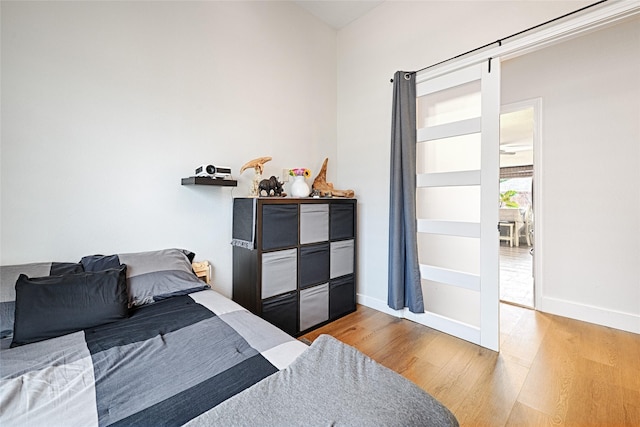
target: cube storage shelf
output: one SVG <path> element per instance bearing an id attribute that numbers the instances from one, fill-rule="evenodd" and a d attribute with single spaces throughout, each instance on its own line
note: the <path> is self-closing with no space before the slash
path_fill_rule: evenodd
<path id="1" fill-rule="evenodd" d="M 356 310 L 356 235 L 357 203 L 354 199 L 274 198 L 235 198 L 233 205 L 233 300 L 252 312 L 294 336 L 298 336 Z"/>

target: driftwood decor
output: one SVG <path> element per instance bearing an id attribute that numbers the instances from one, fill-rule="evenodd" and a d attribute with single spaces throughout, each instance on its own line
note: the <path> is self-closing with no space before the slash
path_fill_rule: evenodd
<path id="1" fill-rule="evenodd" d="M 328 158 L 325 158 L 322 167 L 320 171 L 314 180 L 312 187 L 313 190 L 319 193 L 321 197 L 329 196 L 340 197 L 353 198 L 355 194 L 353 190 L 341 190 L 335 189 L 332 183 L 326 181 L 326 173 Z"/>

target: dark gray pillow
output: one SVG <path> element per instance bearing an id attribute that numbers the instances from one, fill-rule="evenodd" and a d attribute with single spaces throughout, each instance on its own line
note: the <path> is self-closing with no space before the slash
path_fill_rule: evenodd
<path id="1" fill-rule="evenodd" d="M 13 333 L 15 303 L 16 297 L 15 288 L 16 282 L 21 273 L 31 277 L 35 277 L 76 273 L 84 271 L 81 263 L 49 262 L 42 262 L 40 263 L 34 263 L 15 265 L 0 266 L 0 338 L 5 338 L 10 337 Z"/>
<path id="2" fill-rule="evenodd" d="M 20 275 L 15 285 L 16 293 L 15 320 L 12 347 L 53 338 L 122 319 L 128 316 L 128 300 L 126 286 L 126 266 L 122 265 L 118 268 L 95 272 L 86 272 L 55 276 L 31 278 L 24 274 Z"/>
<path id="3" fill-rule="evenodd" d="M 85 271 L 95 271 L 121 264 L 127 264 L 127 282 L 130 307 L 142 305 L 173 296 L 182 295 L 208 288 L 193 272 L 191 264 L 194 258 L 195 254 L 189 251 L 181 249 L 162 249 L 164 250 L 110 255 L 95 255 L 83 257 L 81 261 Z"/>

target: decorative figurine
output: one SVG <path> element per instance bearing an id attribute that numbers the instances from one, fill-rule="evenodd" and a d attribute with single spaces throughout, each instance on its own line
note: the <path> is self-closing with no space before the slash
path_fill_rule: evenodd
<path id="1" fill-rule="evenodd" d="M 265 156 L 254 159 L 246 163 L 242 166 L 240 170 L 240 175 L 245 169 L 253 168 L 255 172 L 249 194 L 250 197 L 257 197 L 260 195 L 259 184 L 261 180 L 264 164 L 272 159 L 272 157 Z"/>
<path id="2" fill-rule="evenodd" d="M 273 196 L 278 197 L 285 197 L 287 193 L 283 193 L 283 186 L 282 188 L 283 183 L 279 182 L 275 176 L 272 176 L 268 179 L 264 179 L 260 181 L 258 188 L 258 196 L 262 197 L 262 192 L 265 191 L 267 197 L 271 196 L 273 191 Z"/>
<path id="3" fill-rule="evenodd" d="M 328 160 L 328 158 L 325 158 L 323 165 L 320 171 L 317 176 L 314 180 L 312 187 L 313 191 L 318 191 L 320 196 L 333 196 L 340 197 L 353 198 L 355 194 L 353 190 L 341 190 L 335 189 L 332 183 L 326 181 L 326 171 Z"/>

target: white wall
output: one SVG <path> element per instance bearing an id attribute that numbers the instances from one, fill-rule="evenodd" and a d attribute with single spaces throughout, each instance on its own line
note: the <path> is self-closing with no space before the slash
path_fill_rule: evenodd
<path id="1" fill-rule="evenodd" d="M 597 59 L 571 65 L 575 55 L 570 51 L 562 53 L 570 59 L 563 70 L 550 65 L 539 76 L 550 83 L 558 103 L 579 108 L 569 116 L 549 116 L 555 112 L 545 100 L 545 129 L 561 128 L 550 147 L 545 133 L 544 171 L 546 227 L 541 231 L 544 295 L 540 309 L 640 333 L 640 311 L 639 278 L 640 252 L 638 171 L 640 167 L 638 125 L 638 40 L 637 31 L 624 41 L 614 38 L 615 50 L 610 47 L 611 42 L 582 46 L 599 53 Z M 338 178 L 352 181 L 359 192 L 359 302 L 387 312 L 388 178 L 390 121 L 392 86 L 388 81 L 395 70 L 415 70 L 579 8 L 591 2 L 386 2 L 369 14 L 338 32 L 338 156 L 341 161 L 352 159 L 349 168 L 341 162 Z M 595 74 L 615 82 L 613 94 L 607 85 L 589 84 L 578 103 L 571 99 L 572 92 L 566 90 Z M 579 103 L 588 100 L 605 101 L 607 108 L 594 115 L 583 110 Z M 609 64 L 614 51 L 626 50 L 632 58 L 617 65 Z M 511 97 L 505 87 L 503 104 L 538 96 L 532 92 Z M 558 179 L 569 175 L 586 177 L 580 185 L 560 184 Z M 581 164 L 566 173 L 566 158 L 577 159 Z M 531 87 L 530 81 L 519 81 L 522 90 Z M 569 236 L 578 238 L 568 245 Z M 603 123 L 610 123 L 606 128 L 598 127 Z M 574 187 L 580 188 L 569 197 Z M 582 148 L 576 158 L 575 149 Z"/>
<path id="2" fill-rule="evenodd" d="M 74 261 L 87 254 L 139 251 L 181 246 L 212 262 L 217 289 L 231 295 L 231 197 L 247 195 L 253 171 L 244 172 L 236 189 L 180 185 L 180 178 L 189 176 L 200 163 L 231 166 L 235 178 L 244 162 L 260 156 L 273 156 L 263 175 L 280 175 L 283 167 L 310 167 L 315 174 L 326 156 L 330 158 L 329 176 L 335 175 L 336 141 L 336 32 L 303 10 L 286 2 L 1 2 L 2 23 L 1 240 L 0 264 L 55 260 Z"/>
<path id="3" fill-rule="evenodd" d="M 640 19 L 636 19 L 504 62 L 502 69 L 503 104 L 540 97 L 542 101 L 542 143 L 537 171 L 536 200 L 541 203 L 542 215 L 536 216 L 536 230 L 542 233 L 536 244 L 536 262 L 541 261 L 541 271 L 536 280 L 536 293 L 539 309 L 550 312 L 632 331 L 640 332 L 640 145 Z"/>
<path id="4" fill-rule="evenodd" d="M 477 1 L 438 1 L 416 2 L 388 1 L 371 12 L 338 32 L 338 136 L 339 180 L 356 188 L 359 199 L 359 281 L 358 290 L 360 302 L 382 310 L 387 310 L 387 284 L 390 134 L 392 95 L 390 79 L 397 70 L 416 70 L 491 42 L 581 7 L 590 2 L 504 1 L 493 2 Z"/>

